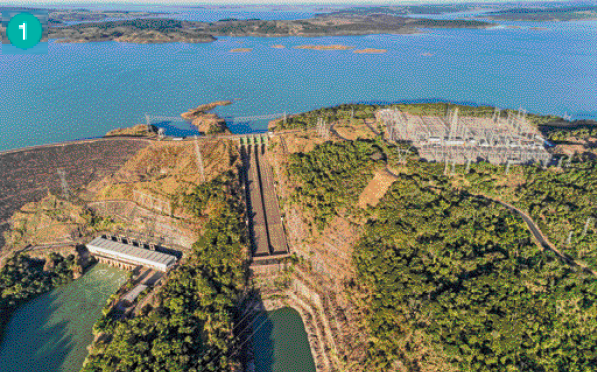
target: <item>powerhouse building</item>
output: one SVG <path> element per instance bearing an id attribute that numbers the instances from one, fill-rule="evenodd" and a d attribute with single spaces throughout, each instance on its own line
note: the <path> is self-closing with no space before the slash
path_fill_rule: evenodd
<path id="1" fill-rule="evenodd" d="M 112 241 L 101 237 L 97 237 L 90 242 L 86 246 L 90 253 L 98 257 L 123 263 L 127 265 L 138 265 L 165 272 L 176 263 L 177 258 L 171 255 L 130 245 Z"/>

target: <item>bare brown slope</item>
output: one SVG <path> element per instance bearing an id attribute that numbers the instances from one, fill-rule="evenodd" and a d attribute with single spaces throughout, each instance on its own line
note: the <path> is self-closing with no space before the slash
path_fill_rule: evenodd
<path id="1" fill-rule="evenodd" d="M 61 145 L 45 146 L 19 151 L 11 151 L 0 154 L 0 228 L 18 210 L 27 203 L 41 200 L 50 191 L 61 194 L 61 182 L 57 169 L 63 169 L 69 188 L 74 189 L 95 180 L 99 180 L 107 175 L 116 171 L 130 158 L 141 149 L 148 145 L 150 141 L 130 139 L 100 139 L 96 140 L 76 142 Z M 0 240 L 0 251 L 5 242 Z"/>

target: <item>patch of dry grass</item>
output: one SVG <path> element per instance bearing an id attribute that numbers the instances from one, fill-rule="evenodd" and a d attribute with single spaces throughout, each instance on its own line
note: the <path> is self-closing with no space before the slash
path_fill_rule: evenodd
<path id="1" fill-rule="evenodd" d="M 376 206 L 380 200 L 385 194 L 391 185 L 396 179 L 391 175 L 386 172 L 385 169 L 383 169 L 376 172 L 373 178 L 365 188 L 359 197 L 359 200 L 358 204 L 360 208 L 367 208 L 367 206 Z"/>

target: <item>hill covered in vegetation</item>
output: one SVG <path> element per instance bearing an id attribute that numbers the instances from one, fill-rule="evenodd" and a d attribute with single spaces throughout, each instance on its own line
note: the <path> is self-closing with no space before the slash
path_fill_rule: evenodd
<path id="1" fill-rule="evenodd" d="M 579 155 L 566 167 L 515 166 L 506 174 L 505 167 L 484 163 L 472 164 L 469 174 L 459 165 L 454 175 L 444 175 L 444 164 L 422 162 L 414 152 L 400 160 L 397 155 L 398 144 L 385 143 L 378 138 L 374 140 L 337 141 L 325 142 L 304 153 L 295 153 L 288 156 L 288 178 L 296 183 L 287 211 L 300 205 L 305 220 L 314 222 L 319 229 L 338 215 L 352 216 L 351 221 L 363 221 L 363 232 L 353 251 L 353 264 L 357 272 L 346 288 L 360 309 L 368 328 L 367 356 L 363 361 L 364 369 L 371 371 L 590 371 L 597 362 L 597 348 L 592 338 L 597 326 L 596 278 L 567 263 L 535 242 L 526 224 L 519 215 L 492 199 L 507 201 L 529 214 L 553 243 L 564 252 L 593 266 L 593 252 L 597 231 L 593 224 L 583 233 L 587 217 L 596 217 L 594 183 L 596 162 Z M 278 121 L 276 129 L 312 129 L 320 116 L 330 123 L 370 122 L 378 105 L 341 105 L 293 116 L 284 123 Z M 363 210 L 354 207 L 355 201 L 384 161 L 394 169 L 395 180 L 377 205 Z M 444 115 L 446 104 L 399 105 L 402 110 L 414 113 Z M 463 115 L 488 115 L 494 108 L 459 106 Z M 558 118 L 531 116 L 534 125 L 542 125 Z M 573 244 L 565 244 L 571 230 Z"/>
<path id="2" fill-rule="evenodd" d="M 129 371 L 236 371 L 239 367 L 237 344 L 232 342 L 234 325 L 239 316 L 238 300 L 245 289 L 246 232 L 243 217 L 243 208 L 240 202 L 234 173 L 228 173 L 200 186 L 185 197 L 185 203 L 192 204 L 197 216 L 209 216 L 201 237 L 193 246 L 192 252 L 179 263 L 158 293 L 158 304 L 146 306 L 139 315 L 131 319 L 116 319 L 107 311 L 94 327 L 94 333 L 103 335 L 95 343 L 82 371 L 86 372 Z"/>
<path id="3" fill-rule="evenodd" d="M 49 39 L 58 39 L 62 42 L 79 42 L 116 41 L 142 43 L 184 42 L 192 43 L 210 42 L 219 36 L 249 36 L 266 37 L 311 36 L 363 35 L 378 34 L 404 34 L 417 33 L 419 28 L 486 28 L 492 25 L 488 23 L 474 20 L 449 20 L 419 19 L 383 14 L 355 14 L 348 16 L 325 16 L 296 20 L 264 20 L 254 19 L 240 20 L 231 18 L 213 22 L 185 21 L 162 18 L 152 18 L 82 23 L 73 25 L 49 28 Z"/>
<path id="4" fill-rule="evenodd" d="M 402 173 L 372 214 L 376 216 L 367 223 L 366 232 L 354 251 L 354 260 L 357 270 L 356 288 L 362 292 L 365 287 L 368 294 L 362 306 L 366 308 L 372 336 L 367 363 L 376 371 L 383 371 L 393 366 L 406 370 L 485 371 L 521 371 L 586 370 L 597 363 L 597 348 L 591 338 L 597 328 L 596 281 L 594 277 L 574 271 L 549 251 L 543 251 L 534 243 L 522 219 L 497 203 L 454 189 L 446 176 L 439 175 L 440 169 L 416 163 L 409 166 L 410 173 Z"/>
<path id="5" fill-rule="evenodd" d="M 559 6 L 537 7 L 524 7 L 508 9 L 485 13 L 483 17 L 496 20 L 519 21 L 533 21 L 537 22 L 552 21 L 567 21 L 590 20 L 597 19 L 597 6 L 591 5 L 565 6 Z"/>

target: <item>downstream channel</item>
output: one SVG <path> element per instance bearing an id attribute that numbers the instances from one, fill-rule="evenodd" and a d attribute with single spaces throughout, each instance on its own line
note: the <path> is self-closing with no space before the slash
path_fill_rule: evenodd
<path id="1" fill-rule="evenodd" d="M 316 372 L 314 361 L 312 356 L 306 331 L 301 317 L 297 311 L 291 308 L 283 308 L 275 311 L 268 312 L 266 316 L 262 316 L 254 322 L 258 328 L 253 338 L 256 372 Z"/>
<path id="2" fill-rule="evenodd" d="M 79 371 L 87 354 L 87 347 L 92 341 L 92 326 L 100 318 L 102 310 L 110 296 L 126 281 L 126 272 L 103 264 L 98 264 L 77 280 L 43 295 L 25 304 L 15 311 L 6 327 L 0 348 L 0 372 L 74 372 Z"/>

